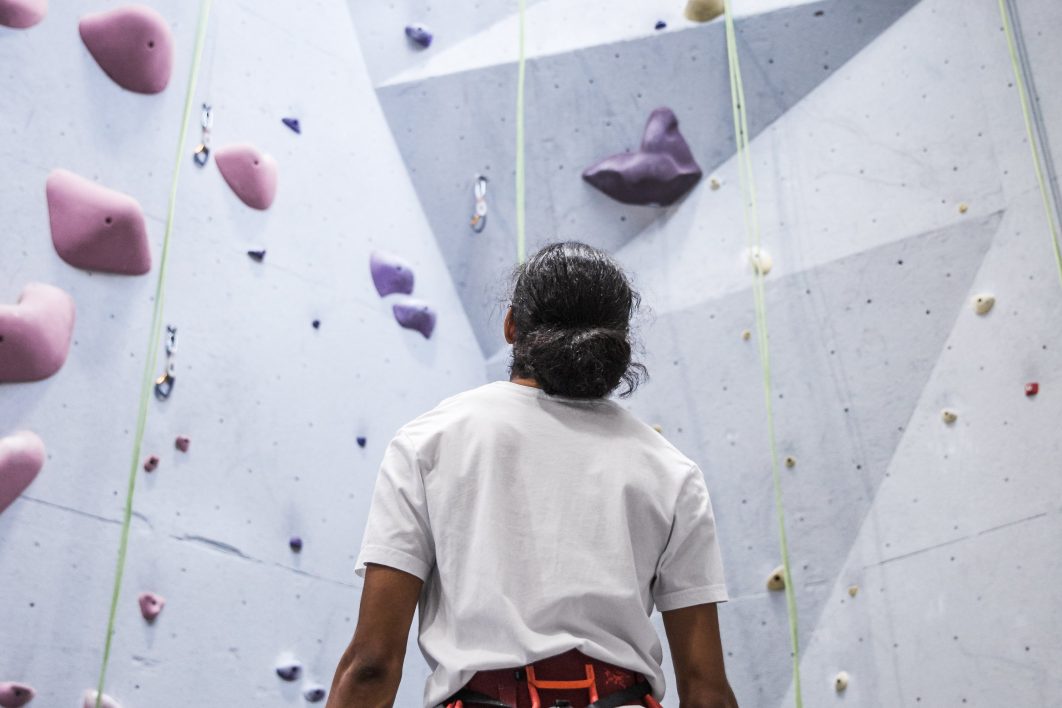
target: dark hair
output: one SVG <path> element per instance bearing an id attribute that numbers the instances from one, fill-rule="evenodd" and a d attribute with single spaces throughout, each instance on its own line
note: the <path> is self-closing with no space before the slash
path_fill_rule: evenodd
<path id="1" fill-rule="evenodd" d="M 603 398 L 623 382 L 628 387 L 619 396 L 630 397 L 642 378 L 648 378 L 647 367 L 631 360 L 630 319 L 640 304 L 640 295 L 632 289 L 626 275 L 609 254 L 583 243 L 567 241 L 548 244 L 516 268 L 512 273 L 511 306 L 516 332 L 510 369 L 511 374 L 534 379 L 547 394 L 579 398 Z"/>

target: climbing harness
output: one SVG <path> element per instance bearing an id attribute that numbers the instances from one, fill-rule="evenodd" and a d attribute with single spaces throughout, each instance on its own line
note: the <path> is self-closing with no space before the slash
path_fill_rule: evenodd
<path id="1" fill-rule="evenodd" d="M 791 574 L 773 411 L 771 376 L 764 282 L 770 263 L 761 247 L 755 184 L 749 147 L 749 133 L 746 110 L 746 103 L 741 75 L 731 0 L 726 0 L 724 4 L 725 28 L 736 152 L 744 220 L 750 243 L 750 253 L 755 254 L 753 286 L 756 320 L 756 333 L 762 373 L 769 449 L 784 587 L 789 625 L 794 697 L 796 708 L 802 708 L 796 600 Z"/>
<path id="2" fill-rule="evenodd" d="M 167 342 L 165 348 L 167 359 L 167 364 L 165 372 L 156 379 L 154 389 L 155 395 L 158 400 L 167 400 L 171 393 L 175 384 L 175 363 L 174 359 L 177 348 L 177 330 L 175 326 L 167 325 Z"/>
<path id="3" fill-rule="evenodd" d="M 482 175 L 477 175 L 474 187 L 475 203 L 475 209 L 472 217 L 470 223 L 472 230 L 477 233 L 481 233 L 485 229 L 487 218 L 487 211 L 486 194 L 488 178 Z"/>
<path id="4" fill-rule="evenodd" d="M 639 673 L 593 658 L 574 649 L 562 654 L 521 667 L 480 671 L 459 691 L 450 697 L 440 708 L 475 708 L 482 705 L 497 708 L 622 708 L 626 706 L 646 706 L 650 708 L 662 708 L 653 696 L 650 683 Z M 542 676 L 573 675 L 582 674 L 582 679 L 560 680 Z M 552 702 L 547 702 L 543 694 L 548 694 Z"/>
<path id="5" fill-rule="evenodd" d="M 209 149 L 210 137 L 210 133 L 213 122 L 212 107 L 203 102 L 200 122 L 202 131 L 201 136 L 201 141 L 196 147 L 193 154 L 194 160 L 199 167 L 204 167 L 209 158 L 210 148 Z"/>

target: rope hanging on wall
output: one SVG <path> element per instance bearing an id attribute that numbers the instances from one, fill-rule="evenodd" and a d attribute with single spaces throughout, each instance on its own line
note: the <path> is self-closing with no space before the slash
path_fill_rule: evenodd
<path id="1" fill-rule="evenodd" d="M 753 268 L 757 342 L 762 370 L 772 476 L 785 590 L 788 612 L 793 670 L 793 684 L 797 708 L 803 707 L 800 680 L 796 601 L 791 574 L 774 423 L 764 284 L 767 269 Z M 731 1 L 727 0 L 724 12 L 733 119 L 744 222 L 752 253 L 761 253 L 757 202 L 751 162 L 745 100 L 738 56 Z"/>
<path id="2" fill-rule="evenodd" d="M 156 362 L 160 338 L 169 247 L 174 224 L 177 190 L 181 165 L 187 158 L 185 151 L 185 139 L 193 110 L 193 102 L 212 0 L 201 0 L 196 37 L 172 177 L 163 242 L 155 293 L 147 356 L 145 362 L 127 491 L 126 495 L 114 581 L 104 649 L 97 687 L 96 708 L 100 708 L 115 627 L 116 616 L 125 564 L 135 488 L 146 421 L 148 404 L 154 387 Z"/>
<path id="3" fill-rule="evenodd" d="M 1055 210 L 1051 207 L 1062 208 L 1058 203 L 1052 204 L 1050 188 L 1041 158 L 1042 152 L 1046 161 L 1051 159 L 1046 143 L 1046 134 L 1041 132 L 1043 128 L 1042 119 L 1037 108 L 1030 103 L 1029 91 L 1024 80 L 1028 59 L 1015 34 L 1014 27 L 1018 24 L 1016 12 L 1010 5 L 1008 0 L 999 0 L 999 7 L 1021 105 L 1026 130 L 1047 221 L 1060 282 L 1062 284 L 1062 250 L 1059 243 L 1059 230 Z M 1055 192 L 1055 200 L 1058 201 L 1058 196 Z"/>
<path id="4" fill-rule="evenodd" d="M 515 191 L 517 234 L 517 263 L 523 263 L 526 259 L 525 206 L 525 183 L 524 110 L 525 80 L 525 28 L 526 0 L 519 0 L 518 63 L 517 95 L 516 106 L 516 178 Z"/>

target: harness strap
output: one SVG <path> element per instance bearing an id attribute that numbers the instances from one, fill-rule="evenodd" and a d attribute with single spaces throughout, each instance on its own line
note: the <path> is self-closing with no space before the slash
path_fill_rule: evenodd
<path id="1" fill-rule="evenodd" d="M 651 693 L 652 689 L 648 681 L 643 681 L 623 690 L 615 692 L 588 705 L 587 708 L 616 708 L 632 701 L 636 701 Z M 467 689 L 462 689 L 451 696 L 447 704 L 460 701 L 467 705 L 488 706 L 495 708 L 515 708 L 515 706 L 496 699 L 485 694 Z"/>
<path id="2" fill-rule="evenodd" d="M 482 693 L 466 689 L 462 689 L 451 696 L 446 705 L 459 701 L 469 704 L 491 706 L 497 708 L 516 708 L 509 704 Z"/>

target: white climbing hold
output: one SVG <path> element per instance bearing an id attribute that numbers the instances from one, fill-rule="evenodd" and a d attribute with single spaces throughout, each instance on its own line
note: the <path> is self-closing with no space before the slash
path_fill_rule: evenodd
<path id="1" fill-rule="evenodd" d="M 773 591 L 785 590 L 785 579 L 784 566 L 778 566 L 770 575 L 767 580 L 767 589 Z"/>
<path id="2" fill-rule="evenodd" d="M 993 295 L 986 293 L 982 293 L 975 296 L 972 301 L 976 313 L 980 315 L 986 315 L 993 307 L 996 300 Z"/>
<path id="3" fill-rule="evenodd" d="M 717 190 L 721 187 L 721 180 L 713 175 L 709 181 L 710 189 L 714 191 Z"/>
<path id="4" fill-rule="evenodd" d="M 94 689 L 87 689 L 83 695 L 83 708 L 96 708 L 97 696 L 97 691 Z M 101 694 L 99 702 L 99 708 L 122 708 L 116 700 L 105 694 Z"/>
<path id="5" fill-rule="evenodd" d="M 787 468 L 792 468 L 796 466 L 796 460 L 793 456 L 789 456 L 785 458 L 785 464 Z"/>
<path id="6" fill-rule="evenodd" d="M 967 213 L 967 212 L 969 208 L 967 204 L 965 203 L 960 203 L 958 207 L 958 209 L 959 213 L 963 214 Z"/>
<path id="7" fill-rule="evenodd" d="M 848 589 L 848 594 L 853 598 L 858 594 L 859 588 L 857 585 L 851 585 Z"/>
<path id="8" fill-rule="evenodd" d="M 953 424 L 957 419 L 958 415 L 954 410 L 948 409 L 943 409 L 941 413 L 942 420 L 947 424 Z"/>
<path id="9" fill-rule="evenodd" d="M 754 269 L 758 274 L 767 275 L 771 270 L 773 266 L 773 260 L 769 253 L 760 247 L 753 247 L 749 253 L 749 260 Z"/>
<path id="10" fill-rule="evenodd" d="M 724 0 L 688 0 L 685 10 L 685 17 L 690 20 L 696 22 L 707 22 L 724 13 Z"/>
<path id="11" fill-rule="evenodd" d="M 837 692 L 842 692 L 847 688 L 849 681 L 849 677 L 847 673 L 841 670 L 834 678 L 834 687 Z"/>
<path id="12" fill-rule="evenodd" d="M 751 338 L 751 331 L 746 329 L 742 332 L 741 336 L 744 341 L 749 341 Z"/>

